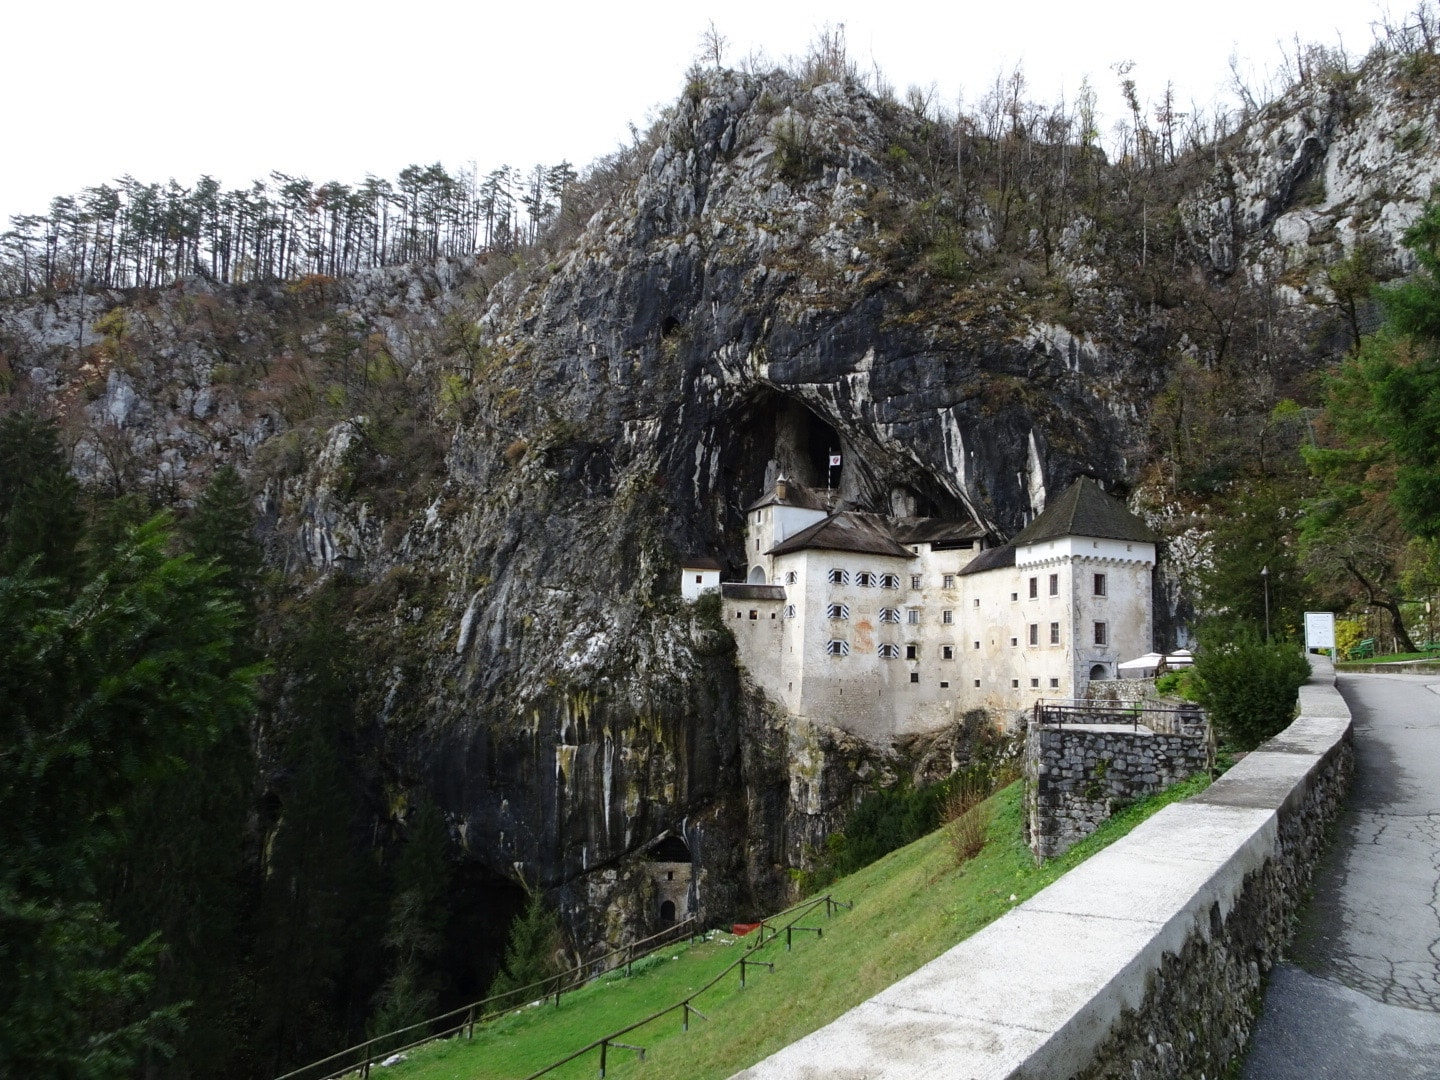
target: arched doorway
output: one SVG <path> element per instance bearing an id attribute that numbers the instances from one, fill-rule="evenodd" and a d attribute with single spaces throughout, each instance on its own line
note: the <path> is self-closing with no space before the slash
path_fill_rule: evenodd
<path id="1" fill-rule="evenodd" d="M 661 904 L 660 911 L 660 921 L 662 929 L 667 928 L 674 925 L 676 921 L 676 906 L 672 900 L 666 900 Z"/>
<path id="2" fill-rule="evenodd" d="M 1090 671 L 1089 678 L 1091 682 L 1100 681 L 1105 681 L 1108 677 L 1108 670 L 1106 664 L 1095 664 Z"/>
<path id="3" fill-rule="evenodd" d="M 757 564 L 750 569 L 748 577 L 748 583 L 762 585 L 767 584 L 766 574 L 763 566 Z"/>

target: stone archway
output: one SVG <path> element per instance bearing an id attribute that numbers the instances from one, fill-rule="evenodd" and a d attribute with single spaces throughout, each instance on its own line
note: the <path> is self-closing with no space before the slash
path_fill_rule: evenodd
<path id="1" fill-rule="evenodd" d="M 767 577 L 763 566 L 757 564 L 751 567 L 746 583 L 762 585 L 767 584 Z"/>
<path id="2" fill-rule="evenodd" d="M 1089 675 L 1090 682 L 1105 681 L 1109 678 L 1107 665 L 1100 663 L 1092 666 Z"/>

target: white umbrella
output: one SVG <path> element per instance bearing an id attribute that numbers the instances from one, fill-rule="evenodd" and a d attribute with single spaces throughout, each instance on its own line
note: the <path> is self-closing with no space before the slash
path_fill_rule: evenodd
<path id="1" fill-rule="evenodd" d="M 1151 652 L 1140 657 L 1118 664 L 1118 671 L 1122 677 L 1145 678 L 1153 675 L 1162 659 L 1161 653 Z"/>

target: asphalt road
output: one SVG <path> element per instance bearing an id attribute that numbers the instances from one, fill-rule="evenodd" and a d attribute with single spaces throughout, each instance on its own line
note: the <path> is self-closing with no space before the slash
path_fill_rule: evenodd
<path id="1" fill-rule="evenodd" d="M 1338 685 L 1354 716 L 1357 755 L 1354 788 L 1315 880 L 1315 890 L 1287 956 L 1272 972 L 1263 1009 L 1242 1074 L 1243 1080 L 1440 1079 L 1440 676 L 1387 675 L 1342 675 Z"/>

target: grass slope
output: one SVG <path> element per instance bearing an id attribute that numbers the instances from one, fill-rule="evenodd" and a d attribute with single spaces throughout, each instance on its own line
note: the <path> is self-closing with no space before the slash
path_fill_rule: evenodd
<path id="1" fill-rule="evenodd" d="M 738 987 L 738 973 L 727 977 L 694 1003 L 709 1019 L 692 1018 L 689 1033 L 682 1033 L 679 1013 L 670 1014 L 620 1039 L 647 1049 L 643 1066 L 630 1050 L 610 1049 L 606 1077 L 642 1077 L 646 1080 L 725 1078 L 825 1024 L 950 948 L 1121 836 L 1164 805 L 1204 789 L 1209 778 L 1197 777 L 1121 812 L 1065 856 L 1037 867 L 1022 838 L 1022 785 L 1016 782 L 993 797 L 995 812 L 988 843 L 979 856 L 957 868 L 943 828 L 841 880 L 829 890 L 855 907 L 826 921 L 822 908 L 801 923 L 825 928 L 824 938 L 796 934 L 793 951 L 785 953 L 783 936 L 755 956 L 775 963 L 774 974 L 751 968 L 744 991 Z M 384 1073 L 395 1080 L 518 1080 L 598 1038 L 685 998 L 738 957 L 749 940 L 716 934 L 704 943 L 678 946 L 637 965 L 631 978 L 615 972 L 563 999 L 560 1007 L 538 1006 L 520 1010 L 476 1032 L 473 1041 L 450 1040 L 412 1051 L 407 1062 Z M 598 1072 L 598 1050 L 547 1075 L 558 1078 L 594 1078 Z"/>

